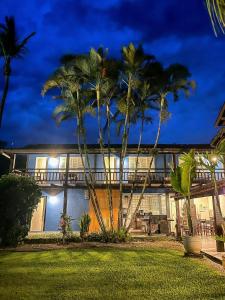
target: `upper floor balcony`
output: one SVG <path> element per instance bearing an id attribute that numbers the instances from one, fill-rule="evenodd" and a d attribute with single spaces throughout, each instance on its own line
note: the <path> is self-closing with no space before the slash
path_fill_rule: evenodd
<path id="1" fill-rule="evenodd" d="M 25 169 L 19 170 L 15 169 L 14 172 L 20 176 L 29 176 L 33 177 L 40 186 L 62 185 L 77 186 L 86 186 L 86 180 L 100 186 L 105 186 L 109 184 L 116 186 L 120 184 L 120 178 L 122 179 L 122 183 L 127 186 L 135 184 L 137 186 L 141 186 L 146 181 L 148 186 L 170 186 L 170 175 L 171 169 L 151 169 L 150 173 L 147 169 L 139 169 L 137 170 L 128 168 L 123 170 L 123 172 L 121 175 L 119 169 L 112 169 L 105 171 L 105 168 L 99 168 L 97 169 L 71 169 L 67 172 L 66 169 L 53 169 L 49 170 L 43 169 Z M 209 182 L 212 178 L 210 172 L 203 170 L 197 170 L 196 175 L 194 181 L 196 184 Z M 221 169 L 216 171 L 216 179 L 219 180 L 225 179 L 225 169 Z"/>

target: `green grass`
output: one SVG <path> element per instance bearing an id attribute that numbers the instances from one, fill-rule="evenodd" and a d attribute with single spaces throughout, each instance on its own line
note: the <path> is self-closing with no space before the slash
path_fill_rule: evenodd
<path id="1" fill-rule="evenodd" d="M 181 252 L 175 250 L 163 249 L 99 249 L 71 249 L 36 252 L 4 252 L 0 253 L 0 299 L 74 299 L 179 299 L 225 299 L 225 277 L 217 271 L 209 267 L 198 259 L 184 258 Z"/>

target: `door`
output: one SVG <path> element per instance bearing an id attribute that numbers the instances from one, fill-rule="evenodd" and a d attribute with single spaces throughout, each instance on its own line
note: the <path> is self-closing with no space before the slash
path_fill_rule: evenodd
<path id="1" fill-rule="evenodd" d="M 104 157 L 105 165 L 108 178 L 109 181 L 110 178 L 111 177 L 111 181 L 116 181 L 117 176 L 116 169 L 116 158 L 112 156 L 110 158 L 108 157 Z M 111 172 L 111 176 L 109 177 L 109 176 Z"/>
<path id="2" fill-rule="evenodd" d="M 46 201 L 46 197 L 41 197 L 40 202 L 39 202 L 37 207 L 34 211 L 32 216 L 30 230 L 32 232 L 40 232 L 44 230 L 44 225 L 45 211 Z"/>
<path id="3" fill-rule="evenodd" d="M 35 179 L 39 181 L 46 181 L 46 173 L 47 161 L 47 157 L 36 157 L 35 172 Z"/>

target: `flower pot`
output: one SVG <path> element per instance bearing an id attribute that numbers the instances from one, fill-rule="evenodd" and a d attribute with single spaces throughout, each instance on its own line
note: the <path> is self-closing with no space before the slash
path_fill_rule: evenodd
<path id="1" fill-rule="evenodd" d="M 199 255 L 201 250 L 201 238 L 198 236 L 185 236 L 183 239 L 183 243 L 185 251 L 185 254 L 195 254 Z"/>

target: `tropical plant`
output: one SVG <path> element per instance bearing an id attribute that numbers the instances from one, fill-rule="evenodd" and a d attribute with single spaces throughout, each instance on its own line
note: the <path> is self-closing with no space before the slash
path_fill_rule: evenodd
<path id="1" fill-rule="evenodd" d="M 191 188 L 194 177 L 195 179 L 195 175 L 197 164 L 197 162 L 195 158 L 195 154 L 194 150 L 190 150 L 189 152 L 182 155 L 180 157 L 181 162 L 179 166 L 176 167 L 176 169 L 172 170 L 170 176 L 171 174 L 171 185 L 176 192 L 182 195 L 183 195 L 186 200 L 187 217 L 188 221 L 189 235 L 193 235 L 194 233 L 191 215 L 190 203 L 191 197 Z"/>
<path id="2" fill-rule="evenodd" d="M 86 115 L 95 114 L 95 110 L 89 95 L 93 91 L 82 89 L 83 83 L 84 85 L 83 79 L 78 70 L 76 65 L 82 56 L 74 56 L 72 60 L 59 68 L 46 82 L 42 90 L 42 96 L 48 91 L 56 88 L 60 90 L 60 96 L 53 97 L 56 99 L 61 99 L 62 103 L 55 108 L 53 115 L 59 125 L 63 121 L 70 119 L 74 119 L 76 122 L 77 132 L 77 142 L 85 178 L 91 201 L 100 227 L 102 231 L 105 231 L 105 226 L 99 204 L 95 189 L 93 176 L 91 169 L 86 140 L 86 133 L 84 125 L 84 122 Z"/>
<path id="3" fill-rule="evenodd" d="M 157 145 L 159 140 L 161 129 L 161 125 L 169 118 L 170 114 L 168 110 L 169 103 L 168 98 L 172 95 L 173 99 L 175 102 L 179 100 L 180 92 L 184 93 L 186 97 L 189 97 L 192 90 L 195 89 L 195 83 L 193 80 L 189 80 L 190 74 L 188 70 L 185 66 L 178 64 L 173 64 L 166 68 L 165 68 L 158 62 L 154 61 L 147 64 L 143 71 L 145 80 L 150 84 L 151 89 L 151 93 L 147 100 L 154 100 L 158 106 L 159 112 L 159 119 L 157 132 L 153 148 L 151 149 L 149 153 L 151 157 L 142 188 L 135 210 L 130 219 L 127 229 L 129 230 L 137 212 L 138 212 L 148 181 L 149 183 L 151 169 L 154 157 L 157 153 Z M 130 197 L 130 202 L 128 207 L 131 205 L 132 197 Z"/>
<path id="4" fill-rule="evenodd" d="M 0 179 L 0 243 L 4 246 L 15 246 L 25 238 L 28 233 L 30 225 L 32 214 L 34 210 L 37 206 L 41 196 L 41 192 L 40 189 L 34 180 L 30 177 L 24 177 L 11 174 L 7 175 L 3 175 Z"/>
<path id="5" fill-rule="evenodd" d="M 215 34 L 217 37 L 217 35 L 220 30 L 223 34 L 225 33 L 224 28 L 225 30 L 225 4 L 224 0 L 205 0 L 205 1 L 208 11 L 212 25 Z"/>
<path id="6" fill-rule="evenodd" d="M 91 222 L 91 218 L 90 218 L 89 214 L 83 214 L 81 218 L 79 223 L 80 231 L 80 236 L 82 239 L 87 235 L 89 231 L 89 227 Z"/>
<path id="7" fill-rule="evenodd" d="M 14 17 L 5 17 L 5 23 L 0 23 L 0 56 L 4 58 L 4 72 L 5 81 L 3 93 L 1 100 L 0 107 L 0 126 L 1 128 L 4 109 L 9 88 L 9 81 L 11 73 L 11 63 L 13 59 L 19 58 L 23 57 L 26 50 L 26 45 L 30 38 L 34 36 L 35 32 L 33 32 L 21 40 L 18 39 L 16 28 Z"/>
<path id="8" fill-rule="evenodd" d="M 62 234 L 62 243 L 65 244 L 66 239 L 69 239 L 72 233 L 72 227 L 71 223 L 72 221 L 71 217 L 64 213 L 61 213 L 60 221 L 59 226 L 59 228 Z"/>
<path id="9" fill-rule="evenodd" d="M 54 115 L 58 123 L 71 118 L 76 120 L 78 146 L 84 170 L 85 179 L 96 216 L 101 230 L 106 231 L 107 229 L 103 219 L 96 191 L 95 177 L 92 172 L 87 146 L 85 116 L 91 113 L 97 115 L 98 141 L 102 155 L 110 218 L 110 230 L 114 231 L 117 227 L 114 223 L 111 174 L 111 166 L 106 166 L 105 157 L 110 163 L 111 153 L 111 144 L 110 137 L 112 124 L 117 124 L 120 133 L 121 143 L 119 174 L 119 187 L 120 195 L 118 216 L 118 229 L 125 227 L 129 230 L 132 221 L 140 206 L 149 179 L 153 158 L 157 152 L 157 146 L 160 134 L 162 122 L 168 119 L 168 96 L 172 94 L 175 101 L 179 99 L 179 91 L 184 91 L 187 97 L 194 86 L 193 82 L 188 79 L 190 75 L 187 69 L 181 65 L 174 65 L 164 68 L 152 55 L 146 54 L 141 46 L 135 47 L 132 43 L 122 48 L 122 58 L 117 60 L 108 58 L 107 51 L 101 48 L 97 50 L 91 49 L 88 54 L 78 55 L 66 55 L 61 59 L 62 65 L 45 84 L 42 91 L 43 95 L 50 89 L 58 88 L 61 96 L 54 96 L 55 100 L 60 98 L 63 103 L 55 108 Z M 159 122 L 157 134 L 154 146 L 149 153 L 152 157 L 142 188 L 141 195 L 134 213 L 131 217 L 131 220 L 127 226 L 127 218 L 123 225 L 123 185 L 124 163 L 127 151 L 127 146 L 131 127 L 139 122 L 141 126 L 137 151 L 135 174 L 136 176 L 144 126 L 152 121 L 151 110 L 159 110 Z M 129 202 L 129 211 L 131 206 L 135 184 L 135 179 L 132 186 Z M 105 143 L 105 134 L 107 130 L 107 147 Z"/>
<path id="10" fill-rule="evenodd" d="M 224 164 L 225 146 L 225 139 L 224 138 L 212 151 L 208 151 L 202 154 L 198 154 L 199 161 L 199 165 L 205 170 L 209 171 L 211 175 L 211 178 L 214 189 L 213 203 L 214 205 L 214 213 L 215 231 L 216 235 L 220 235 L 224 231 L 221 229 L 221 225 L 224 224 L 224 220 L 222 215 L 218 190 L 217 184 L 216 169 L 220 166 L 218 165 Z M 222 247 L 221 246 L 218 242 L 217 245 L 218 247 Z"/>

